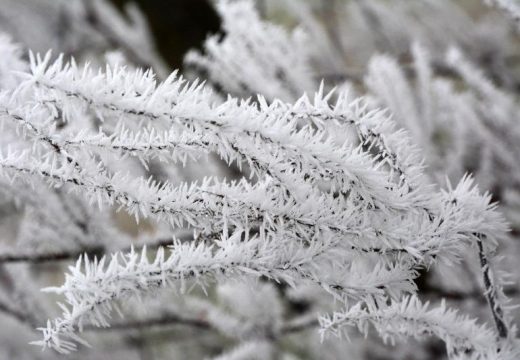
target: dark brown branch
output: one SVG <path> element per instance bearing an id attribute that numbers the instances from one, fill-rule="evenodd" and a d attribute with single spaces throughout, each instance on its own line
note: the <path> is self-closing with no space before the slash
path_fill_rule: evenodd
<path id="1" fill-rule="evenodd" d="M 27 262 L 35 264 L 67 260 L 73 259 L 78 257 L 84 253 L 100 253 L 104 251 L 104 248 L 101 246 L 91 246 L 93 247 L 88 247 L 78 250 L 66 251 L 47 253 L 35 253 L 25 254 L 21 253 L 17 254 L 0 254 L 0 263 L 10 263 Z"/>
<path id="2" fill-rule="evenodd" d="M 480 303 L 486 303 L 487 299 L 484 294 L 480 291 L 469 291 L 467 292 L 454 290 L 450 289 L 450 290 L 440 288 L 432 285 L 427 285 L 429 286 L 424 287 L 420 293 L 424 295 L 428 295 L 437 296 L 448 300 L 459 301 L 465 301 L 471 299 L 478 301 Z M 505 289 L 504 293 L 508 296 L 513 296 L 518 295 L 519 292 L 517 288 L 511 287 L 512 288 Z"/>
<path id="3" fill-rule="evenodd" d="M 478 236 L 477 241 L 480 264 L 482 270 L 484 286 L 485 286 L 485 294 L 492 313 L 493 318 L 500 338 L 507 338 L 508 334 L 508 329 L 504 319 L 504 315 L 503 310 L 498 301 L 496 295 L 496 290 L 493 283 L 489 263 L 486 255 L 484 249 L 482 238 Z"/>
<path id="4" fill-rule="evenodd" d="M 10 254 L 0 254 L 0 263 L 8 263 L 27 262 L 35 264 L 60 261 L 70 260 L 78 258 L 82 254 L 101 256 L 106 252 L 105 247 L 100 245 L 92 245 L 90 246 L 86 246 L 78 249 L 65 251 L 48 253 Z M 136 250 L 140 250 L 145 246 L 149 248 L 158 248 L 156 247 L 171 245 L 173 241 L 173 238 L 163 238 L 150 243 L 136 245 L 132 248 Z M 119 251 L 126 252 L 131 251 L 131 246 L 126 247 Z"/>
<path id="5" fill-rule="evenodd" d="M 35 327 L 36 325 L 33 320 L 20 310 L 14 308 L 3 302 L 0 302 L 0 312 L 13 318 L 17 320 L 21 323 L 26 324 L 32 327 Z"/>
<path id="6" fill-rule="evenodd" d="M 141 320 L 130 320 L 111 324 L 110 327 L 97 327 L 93 325 L 88 325 L 84 327 L 84 331 L 91 331 L 100 332 L 117 330 L 115 331 L 127 331 L 147 329 L 153 327 L 166 327 L 179 325 L 188 326 L 200 329 L 204 329 L 208 330 L 212 328 L 211 324 L 205 320 L 200 318 L 185 318 L 174 314 L 162 315 L 164 316 L 150 318 Z"/>
<path id="7" fill-rule="evenodd" d="M 168 314 L 166 315 L 139 320 L 132 320 L 124 321 L 112 324 L 108 327 L 99 327 L 89 324 L 84 327 L 84 331 L 98 332 L 115 331 L 130 331 L 146 329 L 157 327 L 186 326 L 204 330 L 216 330 L 210 322 L 202 318 L 194 318 L 184 317 L 174 314 Z M 282 326 L 280 332 L 281 336 L 294 333 L 318 326 L 320 322 L 315 318 L 311 318 L 305 321 L 292 323 L 288 322 Z"/>
<path id="8" fill-rule="evenodd" d="M 282 335 L 290 334 L 302 331 L 319 326 L 319 322 L 317 318 L 310 318 L 306 320 L 299 322 L 288 322 L 283 325 L 280 331 Z"/>

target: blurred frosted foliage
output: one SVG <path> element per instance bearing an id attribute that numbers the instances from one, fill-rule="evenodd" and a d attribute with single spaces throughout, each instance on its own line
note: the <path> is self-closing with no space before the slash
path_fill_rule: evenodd
<path id="1" fill-rule="evenodd" d="M 519 288 L 520 195 L 519 20 L 519 6 L 512 0 L 463 1 L 447 0 L 236 0 L 202 1 L 140 1 L 141 7 L 124 1 L 90 0 L 0 0 L 0 323 L 0 359 L 216 359 L 220 360 L 393 359 L 516 359 L 520 357 L 517 335 Z M 182 71 L 170 72 L 180 65 L 174 52 L 189 47 Z M 202 32 L 209 33 L 203 42 L 186 44 Z M 215 13 L 221 20 L 221 30 L 211 29 Z"/>

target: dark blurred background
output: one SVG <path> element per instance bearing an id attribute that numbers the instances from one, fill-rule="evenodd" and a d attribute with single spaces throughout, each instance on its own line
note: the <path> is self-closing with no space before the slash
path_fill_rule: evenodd
<path id="1" fill-rule="evenodd" d="M 195 47 L 199 48 L 206 37 L 210 34 L 218 32 L 220 28 L 220 20 L 214 9 L 208 0 L 112 0 L 115 5 L 122 9 L 130 1 L 136 3 L 148 18 L 149 24 L 155 38 L 157 46 L 164 59 L 170 67 L 178 69 L 182 68 L 182 63 L 183 57 L 188 50 Z"/>

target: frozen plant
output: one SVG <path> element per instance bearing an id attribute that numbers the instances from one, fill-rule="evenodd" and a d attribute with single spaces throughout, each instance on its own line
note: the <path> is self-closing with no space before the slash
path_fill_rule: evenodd
<path id="1" fill-rule="evenodd" d="M 342 12 L 354 8 L 374 31 L 342 32 L 352 26 L 352 17 L 323 24 L 309 4 L 291 2 L 288 6 L 302 24 L 292 31 L 261 18 L 252 1 L 218 1 L 226 35 L 209 38 L 201 52 L 192 52 L 185 61 L 209 81 L 185 80 L 177 70 L 168 76 L 149 38 L 144 18 L 134 9 L 129 23 L 104 1 L 76 2 L 65 12 L 73 19 L 98 15 L 91 30 L 101 36 L 100 43 L 114 45 L 122 52 L 105 66 L 99 57 L 89 64 L 87 51 L 77 57 L 29 54 L 27 60 L 8 36 L 0 37 L 3 58 L 0 62 L 0 184 L 3 210 L 18 221 L 0 248 L 0 311 L 33 337 L 32 345 L 48 350 L 37 356 L 44 359 L 62 355 L 94 359 L 110 349 L 113 358 L 133 357 L 243 359 L 337 358 L 348 353 L 359 359 L 375 357 L 388 344 L 395 345 L 393 357 L 401 359 L 414 352 L 427 359 L 435 337 L 444 343 L 444 355 L 453 359 L 514 359 L 520 356 L 514 307 L 507 297 L 513 291 L 496 255 L 515 240 L 507 220 L 513 220 L 514 204 L 498 205 L 492 197 L 503 199 L 517 190 L 515 100 L 507 71 L 492 61 L 488 73 L 473 64 L 490 49 L 472 44 L 479 26 L 450 1 L 397 2 L 403 28 L 385 16 L 386 2 L 334 2 Z M 452 43 L 427 31 L 436 20 L 455 26 L 457 18 L 468 21 L 474 31 L 459 35 Z M 174 343 L 181 334 L 173 332 L 165 343 L 156 346 L 155 326 L 184 326 L 194 331 L 192 350 Z M 31 358 L 33 349 L 26 342 L 8 347 L 14 358 Z M 351 60 L 347 56 L 358 36 L 366 39 L 368 51 Z M 474 285 L 474 299 L 462 292 L 462 301 L 453 302 L 453 287 Z M 431 14 L 426 22 L 416 21 L 410 12 L 444 14 L 454 8 L 453 16 L 442 20 Z M 63 268 L 60 261 L 72 262 L 60 284 L 52 277 Z M 476 142 L 484 155 L 471 157 Z M 43 263 L 53 263 L 56 267 L 38 272 Z M 387 55 L 371 54 L 384 44 Z M 481 193 L 471 173 L 489 192 Z M 446 268 L 458 275 L 442 278 Z M 349 64 L 368 67 L 352 72 Z M 499 28 L 493 37 L 508 38 Z M 72 39 L 81 39 L 82 33 L 70 33 Z M 39 339 L 34 340 L 33 327 L 38 327 Z M 59 315 L 52 303 L 58 297 Z M 45 283 L 43 294 L 34 291 Z"/>

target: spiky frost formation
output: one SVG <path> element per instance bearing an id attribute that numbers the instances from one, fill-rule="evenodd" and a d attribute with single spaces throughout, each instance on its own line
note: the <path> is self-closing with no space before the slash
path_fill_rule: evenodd
<path id="1" fill-rule="evenodd" d="M 269 103 L 261 97 L 258 102 L 230 100 L 216 104 L 202 84 L 188 83 L 174 74 L 162 83 L 157 83 L 152 72 L 131 71 L 118 67 L 97 71 L 58 59 L 54 64 L 47 58 L 31 57 L 31 72 L 20 75 L 25 79 L 15 92 L 2 94 L 0 104 L 3 124 L 21 136 L 17 149 L 5 149 L 0 159 L 3 177 L 12 181 L 20 179 L 32 184 L 43 180 L 54 187 L 63 187 L 101 206 L 116 205 L 139 219 L 153 218 L 178 228 L 188 226 L 196 230 L 196 239 L 190 243 L 176 242 L 166 255 L 161 247 L 151 263 L 145 253 L 114 254 L 111 259 L 91 260 L 84 258 L 71 267 L 64 286 L 48 290 L 63 294 L 67 301 L 62 317 L 49 322 L 43 330 L 44 339 L 35 343 L 66 353 L 75 349 L 84 322 L 106 327 L 116 300 L 145 295 L 161 287 L 178 287 L 183 291 L 187 280 L 204 287 L 207 281 L 249 277 L 261 277 L 294 285 L 308 283 L 317 285 L 344 304 L 356 306 L 389 296 L 395 301 L 417 290 L 413 281 L 419 270 L 439 260 L 447 261 L 457 259 L 464 248 L 486 237 L 486 249 L 491 250 L 507 228 L 487 196 L 481 196 L 468 177 L 453 189 L 438 192 L 426 179 L 420 157 L 405 132 L 397 130 L 384 112 L 370 110 L 361 99 L 351 102 L 343 93 L 331 104 L 332 93 L 324 95 L 322 89 L 311 102 L 306 96 L 291 104 L 276 100 Z M 226 161 L 249 165 L 254 181 L 225 182 L 215 178 L 196 183 L 174 186 L 112 169 L 110 159 L 136 158 L 145 166 L 152 160 L 175 163 L 209 154 L 216 153 Z M 339 146 L 330 134 L 335 127 L 352 133 L 358 142 L 347 141 Z M 93 115 L 103 120 L 103 129 L 88 130 L 81 126 Z M 57 119 L 71 124 L 63 131 L 56 126 Z"/>

